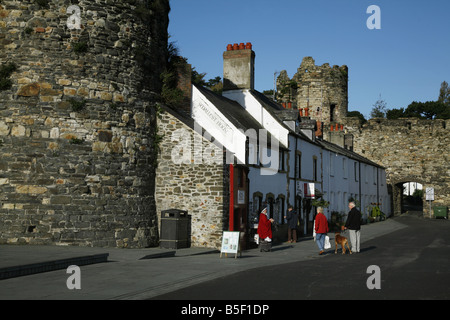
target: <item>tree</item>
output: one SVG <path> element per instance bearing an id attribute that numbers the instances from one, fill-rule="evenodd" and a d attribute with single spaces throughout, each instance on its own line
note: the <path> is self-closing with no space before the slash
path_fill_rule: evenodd
<path id="1" fill-rule="evenodd" d="M 386 114 L 386 104 L 385 100 L 382 99 L 380 94 L 380 98 L 376 101 L 370 114 L 370 117 L 373 118 L 385 118 Z"/>
<path id="2" fill-rule="evenodd" d="M 415 117 L 425 119 L 450 119 L 450 106 L 444 104 L 444 103 L 437 101 L 417 102 L 413 101 L 407 108 L 404 113 L 405 117 Z"/>
<path id="3" fill-rule="evenodd" d="M 362 113 L 358 111 L 350 111 L 348 112 L 347 113 L 347 117 L 356 117 L 360 119 L 362 125 L 363 124 L 367 122 L 367 121 Z"/>
<path id="4" fill-rule="evenodd" d="M 386 118 L 389 119 L 397 119 L 403 117 L 405 117 L 405 112 L 404 108 L 400 108 L 398 109 L 395 108 L 387 110 L 386 114 Z"/>
<path id="5" fill-rule="evenodd" d="M 440 102 L 444 104 L 448 107 L 450 107 L 450 88 L 447 82 L 445 81 L 444 80 L 441 84 L 440 93 L 439 92 L 438 102 Z"/>

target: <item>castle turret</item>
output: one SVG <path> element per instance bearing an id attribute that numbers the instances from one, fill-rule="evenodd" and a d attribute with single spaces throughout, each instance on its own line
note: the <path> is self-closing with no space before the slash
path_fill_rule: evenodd
<path id="1" fill-rule="evenodd" d="M 342 124 L 347 113 L 348 109 L 348 69 L 346 65 L 330 67 L 328 62 L 318 67 L 312 57 L 304 57 L 302 62 L 295 75 L 290 80 L 285 71 L 281 72 L 277 80 L 277 100 L 280 102 L 292 102 L 294 108 L 301 110 L 303 115 L 307 114 L 313 119 L 317 120 L 325 126 L 336 123 Z"/>

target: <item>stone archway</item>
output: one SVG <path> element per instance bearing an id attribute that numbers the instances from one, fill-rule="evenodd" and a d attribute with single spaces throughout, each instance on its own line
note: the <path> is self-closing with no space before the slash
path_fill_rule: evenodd
<path id="1" fill-rule="evenodd" d="M 405 195 L 405 184 L 413 182 L 419 184 L 423 190 L 423 183 L 416 180 L 406 180 L 393 184 L 392 191 L 393 189 L 392 195 L 393 209 L 394 215 L 398 215 L 402 214 L 406 212 L 414 212 L 419 215 L 423 215 L 424 206 L 425 200 L 423 195 L 419 203 L 414 203 L 412 199 L 415 199 L 410 196 Z"/>
<path id="2" fill-rule="evenodd" d="M 376 118 L 369 120 L 365 125 L 355 125 L 349 122 L 346 126 L 348 133 L 354 135 L 354 151 L 359 154 L 380 165 L 386 169 L 386 181 L 392 193 L 392 214 L 400 216 L 402 206 L 401 195 L 402 189 L 401 185 L 405 182 L 413 181 L 421 183 L 424 191 L 428 188 L 434 188 L 434 201 L 428 202 L 423 195 L 423 217 L 433 217 L 433 208 L 437 206 L 450 206 L 450 179 L 448 174 L 450 166 L 450 153 L 447 148 L 450 143 L 450 136 L 447 131 L 450 126 L 450 119 L 444 120 L 439 119 L 431 120 L 412 118 L 404 118 L 393 120 Z"/>

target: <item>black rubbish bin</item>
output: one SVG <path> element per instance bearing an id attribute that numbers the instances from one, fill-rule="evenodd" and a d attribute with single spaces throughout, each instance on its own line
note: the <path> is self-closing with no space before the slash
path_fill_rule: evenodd
<path id="1" fill-rule="evenodd" d="M 176 249 L 185 248 L 191 247 L 190 246 L 191 218 L 186 211 L 175 209 L 170 209 L 161 211 L 161 225 L 160 248 Z"/>

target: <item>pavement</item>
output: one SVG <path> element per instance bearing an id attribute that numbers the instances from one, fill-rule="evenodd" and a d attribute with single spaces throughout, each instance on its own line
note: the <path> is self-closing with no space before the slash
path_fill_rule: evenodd
<path id="1" fill-rule="evenodd" d="M 204 248 L 187 248 L 174 250 L 161 248 L 129 249 L 55 246 L 0 245 L 0 300 L 140 300 L 156 298 L 160 295 L 203 282 L 233 274 L 238 272 L 260 267 L 320 259 L 329 254 L 334 254 L 334 233 L 328 233 L 333 246 L 324 255 L 318 256 L 318 248 L 312 237 L 300 238 L 296 244 L 286 243 L 274 244 L 271 252 L 260 252 L 257 248 L 245 250 L 236 258 L 234 254 L 220 255 L 220 250 Z M 401 221 L 395 218 L 361 226 L 361 249 L 365 242 L 406 227 Z M 72 282 L 76 274 L 68 271 L 69 265 L 76 265 L 80 267 L 79 271 L 80 289 L 69 289 L 68 282 Z"/>

